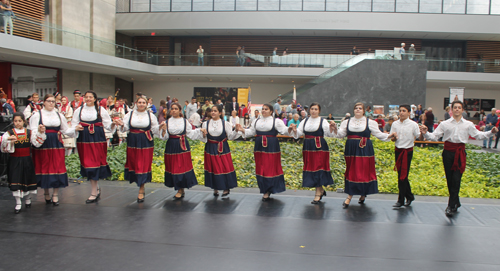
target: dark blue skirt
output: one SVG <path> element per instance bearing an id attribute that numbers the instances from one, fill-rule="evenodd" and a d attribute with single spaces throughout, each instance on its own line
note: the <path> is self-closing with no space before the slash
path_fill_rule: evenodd
<path id="1" fill-rule="evenodd" d="M 231 189 L 237 186 L 237 179 L 233 163 L 229 146 L 227 140 L 222 143 L 223 148 L 220 154 L 218 150 L 219 143 L 215 143 L 207 142 L 205 146 L 205 162 L 204 166 L 205 170 L 205 186 L 218 190 L 226 190 Z"/>
<path id="2" fill-rule="evenodd" d="M 304 140 L 303 149 L 303 158 L 304 162 L 303 171 L 303 187 L 318 187 L 332 185 L 333 183 L 333 179 L 331 175 L 329 149 L 327 143 L 323 137 L 319 139 L 321 144 L 320 148 L 317 148 L 315 138 L 308 138 Z"/>
<path id="3" fill-rule="evenodd" d="M 190 150 L 188 140 L 185 141 L 187 150 L 183 150 L 181 147 L 179 138 L 169 138 L 166 144 L 164 157 L 165 167 L 165 172 L 164 176 L 165 186 L 170 187 L 174 187 L 176 191 L 181 188 L 189 188 L 193 186 L 198 184 L 193 168 Z"/>

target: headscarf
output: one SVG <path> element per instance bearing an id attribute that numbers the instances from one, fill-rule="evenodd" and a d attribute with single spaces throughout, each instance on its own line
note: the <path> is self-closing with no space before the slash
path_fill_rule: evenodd
<path id="1" fill-rule="evenodd" d="M 99 104 L 99 105 L 105 109 L 109 109 L 107 107 L 107 98 L 105 98 L 101 100 Z"/>
<path id="2" fill-rule="evenodd" d="M 61 103 L 60 112 L 65 114 L 66 113 L 68 108 L 70 104 L 68 97 L 64 96 L 62 96 L 61 101 Z M 64 106 L 64 104 L 62 104 L 62 98 L 63 99 L 66 98 L 67 102 Z"/>

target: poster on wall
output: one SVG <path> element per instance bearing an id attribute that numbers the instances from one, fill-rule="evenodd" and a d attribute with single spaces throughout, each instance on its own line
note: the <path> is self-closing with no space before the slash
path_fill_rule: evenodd
<path id="1" fill-rule="evenodd" d="M 12 95 L 17 105 L 25 105 L 26 103 L 27 96 L 31 95 L 36 92 L 42 99 L 47 94 L 52 94 L 58 90 L 58 69 L 37 67 L 12 64 Z"/>
<path id="2" fill-rule="evenodd" d="M 451 87 L 449 88 L 450 92 L 450 99 L 449 97 L 450 103 L 458 100 L 464 102 L 464 92 L 465 88 L 463 87 Z"/>
<path id="3" fill-rule="evenodd" d="M 381 115 L 379 114 L 384 114 L 384 106 L 382 105 L 373 105 L 373 115 L 376 116 Z"/>
<path id="4" fill-rule="evenodd" d="M 481 99 L 481 108 L 479 109 L 487 111 L 491 111 L 491 109 L 495 107 L 495 100 L 493 99 Z"/>
<path id="5" fill-rule="evenodd" d="M 451 105 L 450 104 L 450 102 L 449 97 L 445 97 L 444 99 L 444 103 L 443 110 L 445 110 L 447 106 Z"/>
<path id="6" fill-rule="evenodd" d="M 464 109 L 470 111 L 479 111 L 480 109 L 480 99 L 465 99 L 464 102 Z"/>
<path id="7" fill-rule="evenodd" d="M 211 102 L 215 104 L 220 99 L 223 104 L 225 104 L 232 101 L 232 97 L 236 97 L 238 102 L 238 98 L 237 96 L 238 92 L 238 88 L 226 87 L 194 87 L 194 96 L 198 102 L 203 104 L 207 99 L 213 101 Z"/>
<path id="8" fill-rule="evenodd" d="M 389 115 L 392 116 L 398 116 L 399 114 L 399 105 L 389 105 Z"/>

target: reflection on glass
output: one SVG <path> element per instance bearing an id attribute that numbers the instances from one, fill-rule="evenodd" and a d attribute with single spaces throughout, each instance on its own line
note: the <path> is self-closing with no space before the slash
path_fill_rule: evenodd
<path id="1" fill-rule="evenodd" d="M 326 10 L 329 11 L 348 11 L 348 0 L 326 0 Z"/>
<path id="2" fill-rule="evenodd" d="M 214 2 L 214 10 L 217 11 L 234 11 L 235 9 L 235 1 L 233 0 L 213 0 Z"/>
<path id="3" fill-rule="evenodd" d="M 154 12 L 159 12 L 170 11 L 170 0 L 151 0 L 151 11 Z"/>
<path id="4" fill-rule="evenodd" d="M 149 2 L 150 4 L 149 0 L 131 0 L 131 12 L 149 12 Z"/>
<path id="5" fill-rule="evenodd" d="M 396 12 L 418 12 L 418 0 L 397 0 L 396 3 Z"/>
<path id="6" fill-rule="evenodd" d="M 371 11 L 371 6 L 372 4 L 370 0 L 350 0 L 349 7 L 349 11 Z"/>
<path id="7" fill-rule="evenodd" d="M 490 4 L 489 0 L 467 0 L 467 14 L 489 14 L 489 4 Z M 498 14 L 499 10 L 498 10 L 500 2 L 500 1 L 496 0 L 492 0 L 491 8 L 492 10 L 492 14 Z M 493 9 L 494 3 L 496 3 L 497 9 L 497 13 L 493 13 Z"/>
<path id="8" fill-rule="evenodd" d="M 284 11 L 301 11 L 302 9 L 302 1 L 292 0 L 281 0 L 281 10 Z"/>
<path id="9" fill-rule="evenodd" d="M 395 0 L 373 0 L 373 12 L 395 12 Z"/>
<path id="10" fill-rule="evenodd" d="M 465 14 L 465 0 L 443 0 L 443 13 L 450 13 L 461 14 Z"/>
<path id="11" fill-rule="evenodd" d="M 193 11 L 212 11 L 213 9 L 213 1 L 211 0 L 193 0 Z"/>
<path id="12" fill-rule="evenodd" d="M 172 0 L 172 11 L 191 11 L 192 6 L 191 4 L 191 0 Z"/>
<path id="13" fill-rule="evenodd" d="M 421 0 L 420 3 L 420 12 L 423 13 L 441 13 L 442 8 L 442 4 L 441 0 Z"/>
<path id="14" fill-rule="evenodd" d="M 257 7 L 257 0 L 236 0 L 236 10 L 239 11 L 256 11 Z"/>
<path id="15" fill-rule="evenodd" d="M 303 0 L 303 10 L 306 11 L 324 11 L 325 9 L 325 1 L 311 0 Z"/>
<path id="16" fill-rule="evenodd" d="M 280 7 L 279 6 L 279 0 L 259 0 L 258 3 L 258 10 L 261 11 L 278 11 Z"/>

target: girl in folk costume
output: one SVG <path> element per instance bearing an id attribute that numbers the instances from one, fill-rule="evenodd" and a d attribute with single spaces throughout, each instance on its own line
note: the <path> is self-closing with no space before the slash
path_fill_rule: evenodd
<path id="1" fill-rule="evenodd" d="M 291 124 L 289 128 L 289 132 L 293 131 L 293 136 L 297 139 L 303 135 L 305 135 L 303 146 L 303 159 L 304 163 L 303 170 L 303 187 L 316 187 L 315 197 L 311 204 L 318 204 L 323 196 L 327 196 L 323 186 L 333 185 L 333 180 L 330 169 L 330 156 L 328 145 L 324 138 L 325 136 L 330 137 L 334 137 L 337 130 L 335 122 L 327 123 L 329 122 L 319 116 L 322 107 L 317 103 L 312 103 L 309 108 L 309 112 L 311 116 L 302 121 L 297 128 L 296 124 Z"/>
<path id="2" fill-rule="evenodd" d="M 174 188 L 177 192 L 173 199 L 177 200 L 184 197 L 185 193 L 184 189 L 192 187 L 198 183 L 193 169 L 190 148 L 189 144 L 186 137 L 193 139 L 197 138 L 197 130 L 193 130 L 192 125 L 181 115 L 181 106 L 177 103 L 172 103 L 171 108 L 169 112 L 172 117 L 160 125 L 160 138 L 167 141 L 165 149 L 164 159 L 165 167 L 165 186 Z"/>
<path id="3" fill-rule="evenodd" d="M 9 187 L 16 200 L 15 213 L 18 214 L 21 210 L 22 204 L 21 199 L 26 196 L 25 205 L 26 209 L 31 207 L 31 194 L 37 194 L 37 183 L 33 161 L 31 157 L 31 146 L 30 139 L 31 131 L 25 128 L 26 122 L 23 113 L 14 113 L 13 122 L 15 128 L 8 131 L 1 137 L 1 151 L 5 153 L 10 153 L 10 158 L 8 164 L 8 179 Z"/>
<path id="4" fill-rule="evenodd" d="M 61 102 L 62 96 L 60 93 L 61 92 L 55 91 L 53 95 L 54 95 L 56 102 L 56 106 L 54 107 L 58 110 L 62 105 L 62 100 Z"/>
<path id="5" fill-rule="evenodd" d="M 358 203 L 363 205 L 367 195 L 371 194 L 378 193 L 378 187 L 377 178 L 375 170 L 375 164 L 374 151 L 370 136 L 372 135 L 383 141 L 388 141 L 395 136 L 395 133 L 389 135 L 382 132 L 378 129 L 378 125 L 376 121 L 368 119 L 365 115 L 365 108 L 363 103 L 356 103 L 354 107 L 354 117 L 343 121 L 337 133 L 337 137 L 342 138 L 347 136 L 344 154 L 346 163 L 345 180 L 345 191 L 349 196 L 343 203 L 344 208 L 348 208 L 353 195 L 360 195 Z"/>
<path id="6" fill-rule="evenodd" d="M 105 132 L 105 136 L 107 144 L 107 147 L 110 147 L 112 139 L 113 139 L 113 132 L 105 128 L 104 130 Z M 109 95 L 108 99 L 102 99 L 99 104 L 100 106 L 101 107 L 105 109 L 108 113 L 109 116 L 109 97 L 112 97 L 110 96 Z"/>
<path id="7" fill-rule="evenodd" d="M 40 110 L 41 110 L 41 106 L 39 103 L 39 94 L 37 93 L 33 93 L 32 96 L 32 100 L 28 105 L 23 112 L 25 119 L 29 121 L 29 120 L 32 115 Z"/>
<path id="8" fill-rule="evenodd" d="M 68 126 L 71 127 L 71 122 L 73 115 L 73 110 L 69 104 L 69 102 L 68 97 L 64 96 L 61 99 L 61 104 L 62 104 L 58 111 L 65 117 L 68 123 Z M 65 152 L 66 156 L 68 156 L 72 153 L 72 149 L 76 147 L 76 143 L 75 139 L 67 136 L 63 136 L 63 144 L 65 148 Z"/>
<path id="9" fill-rule="evenodd" d="M 279 193 L 285 191 L 285 185 L 284 176 L 281 163 L 281 155 L 279 142 L 275 135 L 279 134 L 288 135 L 288 128 L 284 125 L 283 121 L 272 116 L 272 106 L 268 104 L 264 104 L 262 108 L 262 117 L 254 121 L 251 125 L 249 129 L 245 129 L 239 124 L 236 125 L 236 129 L 244 133 L 244 137 L 248 138 L 256 135 L 254 154 L 256 166 L 256 176 L 260 192 L 264 194 L 262 200 L 267 201 L 271 199 L 270 195 L 274 193 Z"/>
<path id="10" fill-rule="evenodd" d="M 151 182 L 152 176 L 151 166 L 153 161 L 154 143 L 154 134 L 158 134 L 159 128 L 157 119 L 152 112 L 147 111 L 147 101 L 143 98 L 138 98 L 136 102 L 137 109 L 129 112 L 124 118 L 115 120 L 115 123 L 121 126 L 120 131 L 122 133 L 130 132 L 127 143 L 127 157 L 125 165 L 125 169 L 124 178 L 132 183 L 134 182 L 140 187 L 137 202 L 144 202 L 145 194 L 145 183 Z"/>
<path id="11" fill-rule="evenodd" d="M 44 189 L 45 200 L 47 204 L 53 203 L 54 206 L 59 206 L 59 201 L 58 196 L 59 188 L 68 186 L 68 177 L 66 171 L 64 152 L 64 147 L 62 141 L 62 134 L 71 137 L 76 137 L 74 129 L 68 126 L 66 118 L 55 110 L 55 99 L 53 95 L 47 94 L 44 98 L 44 108 L 33 115 L 30 119 L 31 142 L 35 147 L 32 154 L 38 186 Z M 53 188 L 53 194 L 51 198 L 49 192 L 49 188 Z"/>
<path id="12" fill-rule="evenodd" d="M 79 134 L 77 140 L 77 148 L 81 164 L 81 176 L 90 180 L 92 188 L 91 192 L 91 196 L 87 199 L 86 203 L 93 203 L 98 201 L 100 197 L 100 189 L 98 189 L 98 180 L 111 176 L 111 172 L 107 160 L 107 148 L 104 128 L 111 131 L 115 128 L 107 111 L 98 105 L 96 92 L 91 91 L 87 91 L 84 96 L 85 104 L 81 107 L 75 110 L 71 124 Z"/>
<path id="13" fill-rule="evenodd" d="M 223 190 L 222 198 L 228 196 L 232 188 L 237 187 L 237 180 L 229 146 L 227 141 L 237 139 L 240 135 L 237 131 L 233 131 L 230 123 L 222 119 L 222 105 L 213 105 L 211 110 L 207 109 L 207 112 L 211 111 L 211 119 L 203 123 L 200 136 L 201 136 L 200 140 L 206 143 L 204 156 L 205 160 L 204 164 L 205 174 L 205 186 L 214 189 L 214 196 L 219 196 L 218 190 Z"/>
<path id="14" fill-rule="evenodd" d="M 120 101 L 116 101 L 115 105 L 112 110 L 108 110 L 109 114 L 113 121 L 118 120 L 119 120 L 123 121 L 126 114 L 122 104 L 121 105 Z M 117 134 L 119 138 L 119 145 L 121 145 L 123 141 L 124 142 L 127 137 L 127 132 L 122 132 L 119 128 L 117 131 Z"/>

